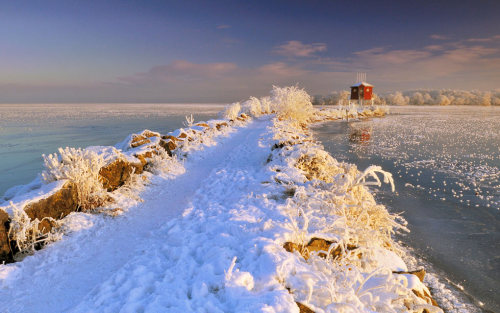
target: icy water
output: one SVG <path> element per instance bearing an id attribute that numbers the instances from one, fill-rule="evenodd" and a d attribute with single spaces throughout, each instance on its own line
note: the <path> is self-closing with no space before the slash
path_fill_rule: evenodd
<path id="1" fill-rule="evenodd" d="M 199 121 L 215 118 L 223 106 L 211 104 L 87 104 L 83 105 L 67 104 L 34 104 L 26 105 L 14 104 L 10 105 L 0 104 L 0 199 L 8 188 L 17 185 L 30 183 L 43 168 L 42 154 L 55 153 L 59 147 L 83 147 L 99 145 L 113 145 L 125 139 L 127 135 L 147 129 L 164 133 L 182 127 L 186 115 L 193 114 L 194 120 Z"/>
<path id="2" fill-rule="evenodd" d="M 386 170 L 394 174 L 397 192 L 392 193 L 386 187 L 377 192 L 378 201 L 384 204 L 393 212 L 401 212 L 408 223 L 411 233 L 399 235 L 402 242 L 410 247 L 418 259 L 430 265 L 445 281 L 461 290 L 468 299 L 486 311 L 500 312 L 500 111 L 500 107 L 391 107 L 391 114 L 385 118 L 360 121 L 326 123 L 314 129 L 317 137 L 334 158 L 356 164 L 361 170 L 372 164 L 381 165 Z"/>

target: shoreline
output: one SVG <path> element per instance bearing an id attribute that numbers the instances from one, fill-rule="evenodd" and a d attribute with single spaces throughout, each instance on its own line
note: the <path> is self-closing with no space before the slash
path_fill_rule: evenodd
<path id="1" fill-rule="evenodd" d="M 195 307 L 209 304 L 220 309 L 242 305 L 261 310 L 267 305 L 278 311 L 307 311 L 323 312 L 335 308 L 341 311 L 350 307 L 362 310 L 438 312 L 428 290 L 417 276 L 412 274 L 397 254 L 399 249 L 391 237 L 395 227 L 401 227 L 383 206 L 376 204 L 367 186 L 381 183 L 377 173 L 387 182 L 391 182 L 391 176 L 376 166 L 360 172 L 351 164 L 337 162 L 315 143 L 304 123 L 290 124 L 281 112 L 262 117 L 263 108 L 256 112 L 255 103 L 246 107 L 250 110 L 239 115 L 240 108 L 229 107 L 225 115 L 231 115 L 233 121 L 211 121 L 166 135 L 147 133 L 132 135 L 121 144 L 121 151 L 127 152 L 122 159 L 113 156 L 116 151 L 93 149 L 110 165 L 126 159 L 137 170 L 142 163 L 141 175 L 131 175 L 134 185 L 126 184 L 124 180 L 112 185 L 115 174 L 108 177 L 108 189 L 123 194 L 115 198 L 115 203 L 129 205 L 120 209 L 112 206 L 103 211 L 100 205 L 88 207 L 89 212 L 96 210 L 105 216 L 128 216 L 140 200 L 139 193 L 131 203 L 129 190 L 114 187 L 125 184 L 127 188 L 149 190 L 147 181 L 156 181 L 163 175 L 168 181 L 189 175 L 189 166 L 203 166 L 204 158 L 224 156 L 227 163 L 204 169 L 210 173 L 182 215 L 175 218 L 155 232 L 181 239 L 181 251 L 174 249 L 179 244 L 167 243 L 157 248 L 150 246 L 144 256 L 135 256 L 129 265 L 120 268 L 92 294 L 79 303 L 75 311 L 84 311 L 97 304 L 109 308 L 127 304 L 122 296 L 111 301 L 108 285 L 112 291 L 119 277 L 133 273 L 154 260 L 158 249 L 167 249 L 170 253 L 158 260 L 160 268 L 172 266 L 178 269 L 176 281 L 182 286 L 188 283 L 187 296 Z M 20 262 L 0 266 L 0 280 L 5 289 L 15 293 L 16 282 L 30 277 L 21 269 L 23 263 L 36 263 L 37 258 L 47 257 L 51 250 L 60 256 L 65 254 L 56 248 L 62 239 Z M 315 121 L 339 118 L 340 111 L 319 112 L 315 116 Z M 145 272 L 137 277 L 131 275 L 127 281 L 131 283 L 144 277 L 155 279 L 157 273 Z M 199 264 L 187 272 L 179 264 L 193 264 L 193 259 Z M 220 141 L 233 143 L 222 145 L 220 151 L 214 150 Z M 163 294 L 158 290 L 151 295 L 154 301 Z M 210 245 L 200 246 L 199 235 Z M 210 276 L 205 276 L 206 266 L 212 267 Z M 182 275 L 194 275 L 199 278 L 193 281 Z M 52 260 L 44 266 L 60 265 Z M 158 164 L 151 167 L 147 158 Z M 226 192 L 232 183 L 234 192 Z M 80 208 L 89 204 L 80 202 Z M 173 288 L 169 282 L 164 288 Z M 182 306 L 181 302 L 168 304 Z M 211 152 L 204 156 L 204 149 Z M 200 227 L 206 231 L 195 231 Z"/>
<path id="2" fill-rule="evenodd" d="M 495 154 L 487 154 L 476 147 L 486 147 L 485 142 L 489 142 L 492 132 L 486 128 L 477 126 L 483 131 L 478 132 L 469 124 L 480 125 L 488 123 L 488 119 L 479 124 L 477 119 L 483 119 L 482 115 L 491 111 L 486 108 L 471 116 L 472 109 L 459 111 L 452 114 L 454 107 L 443 110 L 425 110 L 415 112 L 413 108 L 395 111 L 403 115 L 391 115 L 384 119 L 355 123 L 349 127 L 329 126 L 317 128 L 319 138 L 324 144 L 327 150 L 344 161 L 359 164 L 363 167 L 369 164 L 380 164 L 385 169 L 395 174 L 398 195 L 381 190 L 377 201 L 387 206 L 391 212 L 403 211 L 412 233 L 397 237 L 415 248 L 418 253 L 430 262 L 435 263 L 434 272 L 439 273 L 443 281 L 450 280 L 450 289 L 455 289 L 464 296 L 462 302 L 468 302 L 475 305 L 480 311 L 495 311 L 498 304 L 495 294 L 495 286 L 498 286 L 498 277 L 490 265 L 495 256 L 497 220 L 494 207 L 486 206 L 487 202 L 480 196 L 471 205 L 461 204 L 460 199 L 455 194 L 473 195 L 476 190 L 457 188 L 454 182 L 468 183 L 467 172 L 458 172 L 456 175 L 440 172 L 440 167 L 446 167 L 447 163 L 442 164 L 443 154 L 442 150 L 429 150 L 428 146 L 434 142 L 438 135 L 439 126 L 454 130 L 443 131 L 439 141 L 461 143 L 469 150 L 477 152 L 476 159 L 471 159 L 467 166 L 477 165 L 490 157 L 495 158 Z M 347 139 L 351 129 L 370 128 L 373 136 L 369 142 L 352 142 Z M 465 137 L 455 134 L 469 128 L 469 142 L 478 142 L 477 145 L 467 146 Z M 448 164 L 461 164 L 460 155 L 468 155 L 465 151 L 450 157 Z M 418 164 L 420 160 L 437 160 L 428 166 L 420 167 L 407 166 L 407 164 Z M 495 129 L 497 123 L 491 123 L 498 115 L 498 110 L 495 115 L 489 115 L 491 129 Z M 488 238 L 473 236 L 479 233 L 490 234 Z M 492 191 L 485 188 L 479 193 L 486 194 Z M 480 133 L 484 140 L 473 140 Z M 445 156 L 450 154 L 450 144 L 447 148 Z M 421 135 L 416 144 L 411 140 Z M 425 133 L 425 128 L 436 129 Z M 461 122 L 463 117 L 469 116 L 468 120 Z M 494 170 L 498 165 L 489 163 Z M 493 149 L 498 145 L 487 145 Z M 430 176 L 437 181 L 431 183 Z M 443 188 L 443 180 L 448 185 Z M 441 193 L 435 192 L 440 187 Z M 332 135 L 338 132 L 343 135 Z M 446 188 L 448 193 L 442 191 Z"/>

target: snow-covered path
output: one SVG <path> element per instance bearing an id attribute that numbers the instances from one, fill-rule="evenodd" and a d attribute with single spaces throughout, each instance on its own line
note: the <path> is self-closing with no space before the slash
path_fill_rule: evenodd
<path id="1" fill-rule="evenodd" d="M 269 147 L 259 147 L 259 140 L 271 123 L 269 119 L 255 120 L 228 137 L 218 140 L 218 145 L 192 154 L 185 165 L 186 173 L 173 179 L 161 179 L 157 176 L 142 195 L 144 202 L 130 209 L 127 213 L 116 219 L 87 215 L 86 221 L 94 225 L 51 245 L 20 262 L 3 269 L 11 271 L 7 279 L 0 283 L 0 312 L 67 312 L 73 310 L 80 312 L 98 311 L 119 312 L 139 312 L 151 305 L 147 311 L 166 311 L 168 299 L 179 299 L 179 295 L 168 294 L 173 290 L 185 291 L 178 284 L 189 277 L 182 277 L 186 273 L 176 273 L 175 262 L 164 243 L 179 243 L 178 249 L 193 255 L 193 260 L 203 259 L 206 255 L 197 255 L 196 247 L 190 246 L 180 238 L 169 237 L 173 225 L 164 226 L 174 218 L 181 217 L 183 212 L 190 207 L 205 207 L 212 209 L 216 206 L 230 204 L 238 200 L 242 193 L 238 189 L 246 193 L 253 189 L 252 184 L 261 185 L 251 174 L 248 179 L 247 174 L 263 170 L 263 164 L 269 152 Z M 198 237 L 210 236 L 210 224 L 207 220 L 207 229 L 198 229 Z M 208 287 L 198 286 L 200 290 L 194 292 L 202 292 Z M 197 266 L 195 261 L 185 267 Z M 203 269 L 204 274 L 209 275 L 209 269 Z M 177 274 L 182 279 L 174 279 Z M 233 180 L 232 186 L 228 180 Z"/>

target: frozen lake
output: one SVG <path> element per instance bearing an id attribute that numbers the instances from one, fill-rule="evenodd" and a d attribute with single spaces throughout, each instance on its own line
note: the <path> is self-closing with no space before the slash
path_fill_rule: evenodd
<path id="1" fill-rule="evenodd" d="M 361 121 L 326 123 L 314 129 L 317 137 L 335 158 L 357 164 L 361 170 L 372 164 L 380 165 L 395 176 L 396 194 L 383 187 L 377 195 L 379 201 L 387 206 L 393 212 L 402 212 L 412 233 L 400 235 L 403 243 L 409 245 L 419 260 L 430 263 L 432 268 L 461 290 L 474 302 L 491 311 L 500 312 L 500 301 L 498 295 L 500 286 L 500 107 L 391 107 L 391 114 L 385 118 Z"/>
<path id="2" fill-rule="evenodd" d="M 147 129 L 164 133 L 182 127 L 186 115 L 193 114 L 195 121 L 208 120 L 216 117 L 218 112 L 222 110 L 223 105 L 207 104 L 86 104 L 82 105 L 68 104 L 31 104 L 27 105 L 15 104 L 10 105 L 0 104 L 0 198 L 8 188 L 16 185 L 30 183 L 43 168 L 42 154 L 55 153 L 59 147 L 85 147 L 93 145 L 114 145 L 124 139 L 127 135 Z"/>

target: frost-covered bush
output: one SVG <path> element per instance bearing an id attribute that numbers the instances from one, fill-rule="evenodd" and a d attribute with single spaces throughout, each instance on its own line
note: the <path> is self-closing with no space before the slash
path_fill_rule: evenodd
<path id="1" fill-rule="evenodd" d="M 170 157 L 167 152 L 163 150 L 159 150 L 159 151 L 151 156 L 148 166 L 148 170 L 152 172 L 153 174 L 158 175 L 165 177 L 165 175 L 174 176 L 184 173 L 185 169 L 182 163 L 178 159 L 176 155 Z"/>
<path id="2" fill-rule="evenodd" d="M 57 221 L 52 218 L 48 217 L 45 218 L 41 221 L 37 219 L 31 220 L 23 209 L 17 207 L 11 202 L 13 214 L 12 213 L 8 236 L 10 240 L 15 243 L 17 248 L 21 254 L 31 253 L 34 252 L 36 247 L 47 243 L 59 240 L 62 234 L 53 230 L 50 232 L 46 232 L 42 233 L 40 229 L 40 223 L 44 220 L 48 220 L 49 222 L 57 225 Z"/>
<path id="3" fill-rule="evenodd" d="M 237 102 L 227 106 L 223 112 L 221 112 L 222 117 L 231 120 L 235 119 L 242 113 L 256 117 L 265 114 L 276 113 L 279 119 L 286 120 L 295 126 L 307 123 L 313 118 L 316 111 L 313 107 L 311 102 L 312 98 L 306 91 L 295 86 L 281 87 L 273 86 L 270 96 L 260 98 L 252 97 L 241 104 Z"/>
<path id="4" fill-rule="evenodd" d="M 270 114 L 272 112 L 271 105 L 271 101 L 269 96 L 265 96 L 267 97 L 263 97 L 260 99 L 261 109 L 262 109 L 262 113 L 266 114 Z"/>
<path id="5" fill-rule="evenodd" d="M 314 109 L 311 102 L 311 96 L 303 89 L 298 88 L 297 86 L 281 87 L 273 86 L 270 99 L 271 101 L 271 107 L 280 119 L 288 120 L 295 124 L 306 123 L 314 116 Z"/>
<path id="6" fill-rule="evenodd" d="M 307 153 L 300 156 L 297 160 L 295 166 L 303 172 L 305 176 L 308 180 L 318 179 L 329 183 L 333 182 L 334 176 L 345 171 L 341 168 L 337 167 L 335 161 L 326 151 L 322 150 L 316 150 L 311 153 Z"/>
<path id="7" fill-rule="evenodd" d="M 250 99 L 242 103 L 242 112 L 250 115 L 256 117 L 260 116 L 262 113 L 261 101 L 255 97 L 250 97 Z"/>
<path id="8" fill-rule="evenodd" d="M 235 120 L 239 115 L 241 108 L 240 104 L 239 102 L 235 102 L 230 105 L 226 106 L 226 107 L 222 114 L 223 116 L 223 118 L 230 120 Z"/>
<path id="9" fill-rule="evenodd" d="M 56 153 L 42 156 L 44 160 L 45 169 L 42 173 L 42 177 L 44 181 L 49 182 L 60 180 L 68 180 L 75 184 L 78 194 L 78 200 L 81 210 L 86 211 L 101 206 L 105 202 L 107 194 L 103 187 L 99 173 L 99 171 L 105 164 L 104 158 L 94 151 L 77 148 L 79 149 L 66 147 L 58 149 L 59 155 Z"/>

